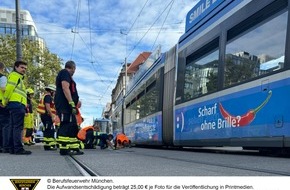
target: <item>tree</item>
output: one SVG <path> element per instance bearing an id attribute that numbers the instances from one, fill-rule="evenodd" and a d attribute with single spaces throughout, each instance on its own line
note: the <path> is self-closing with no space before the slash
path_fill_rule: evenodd
<path id="1" fill-rule="evenodd" d="M 28 67 L 25 79 L 25 84 L 27 88 L 33 88 L 35 92 L 35 98 L 39 98 L 40 92 L 44 86 L 49 85 L 47 84 L 55 83 L 55 78 L 57 74 L 61 69 L 62 60 L 55 54 L 51 53 L 46 47 L 42 48 L 41 43 L 36 40 L 32 40 L 28 38 L 24 38 L 22 41 L 22 59 L 28 63 Z M 6 35 L 4 36 L 0 36 L 0 60 L 12 71 L 14 63 L 16 59 L 16 40 L 15 36 Z"/>

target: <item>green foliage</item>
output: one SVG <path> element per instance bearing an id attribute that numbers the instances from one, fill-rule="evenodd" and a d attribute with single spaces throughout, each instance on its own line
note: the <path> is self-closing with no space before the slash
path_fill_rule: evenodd
<path id="1" fill-rule="evenodd" d="M 40 42 L 26 38 L 22 40 L 22 60 L 28 63 L 28 67 L 25 79 L 25 85 L 35 90 L 35 98 L 39 98 L 40 93 L 43 89 L 42 88 L 47 85 L 55 82 L 55 78 L 57 74 L 61 69 L 62 60 L 55 54 L 53 54 L 46 48 L 40 48 L 42 47 Z M 8 35 L 0 36 L 0 61 L 5 63 L 6 67 L 10 67 L 11 71 L 13 68 L 13 66 L 16 59 L 16 40 L 15 36 Z"/>

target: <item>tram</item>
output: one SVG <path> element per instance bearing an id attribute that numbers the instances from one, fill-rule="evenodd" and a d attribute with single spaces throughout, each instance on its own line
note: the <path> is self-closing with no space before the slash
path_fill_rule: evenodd
<path id="1" fill-rule="evenodd" d="M 185 32 L 180 38 L 177 44 L 168 51 L 160 55 L 151 66 L 126 94 L 124 101 L 124 131 L 134 144 L 139 145 L 174 146 L 179 147 L 226 146 L 238 146 L 246 149 L 269 150 L 276 149 L 289 151 L 290 147 L 290 75 L 289 0 L 284 0 L 201 0 L 187 13 Z"/>

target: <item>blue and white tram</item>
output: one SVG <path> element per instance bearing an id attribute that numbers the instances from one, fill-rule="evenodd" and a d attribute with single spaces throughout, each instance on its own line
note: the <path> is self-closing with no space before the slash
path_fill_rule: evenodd
<path id="1" fill-rule="evenodd" d="M 124 123 L 124 131 L 126 135 L 130 138 L 132 143 L 136 145 L 151 145 L 162 145 L 162 139 L 161 137 L 162 133 L 162 113 L 161 109 L 162 105 L 163 78 L 164 60 L 164 55 L 161 55 L 148 69 L 131 87 L 126 94 L 125 100 Z"/>
<path id="2" fill-rule="evenodd" d="M 176 46 L 162 55 L 137 83 L 127 94 L 125 100 L 126 107 L 125 112 L 124 132 L 130 137 L 133 143 L 144 145 L 160 145 L 184 147 L 189 146 L 241 146 L 248 149 L 279 149 L 289 151 L 290 145 L 290 88 L 290 49 L 289 0 L 202 0 L 187 14 L 185 34 L 181 36 Z"/>
<path id="3" fill-rule="evenodd" d="M 249 149 L 280 148 L 289 150 L 290 144 L 290 75 L 289 0 L 236 0 L 232 1 L 228 0 L 212 1 L 202 0 L 188 13 L 187 18 L 186 32 L 180 39 L 178 43 L 178 56 L 176 90 L 174 113 L 174 145 L 179 146 L 241 146 Z"/>

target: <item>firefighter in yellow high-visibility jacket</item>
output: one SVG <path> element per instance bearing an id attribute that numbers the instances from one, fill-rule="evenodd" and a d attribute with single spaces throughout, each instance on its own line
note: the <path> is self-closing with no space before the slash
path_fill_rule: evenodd
<path id="1" fill-rule="evenodd" d="M 32 136 L 34 127 L 34 118 L 33 113 L 32 98 L 34 94 L 34 93 L 33 89 L 29 88 L 27 90 L 27 102 L 26 111 L 24 119 L 24 125 L 23 136 L 22 140 L 24 144 L 25 145 L 29 145 L 29 146 L 34 144 L 32 140 Z"/>

